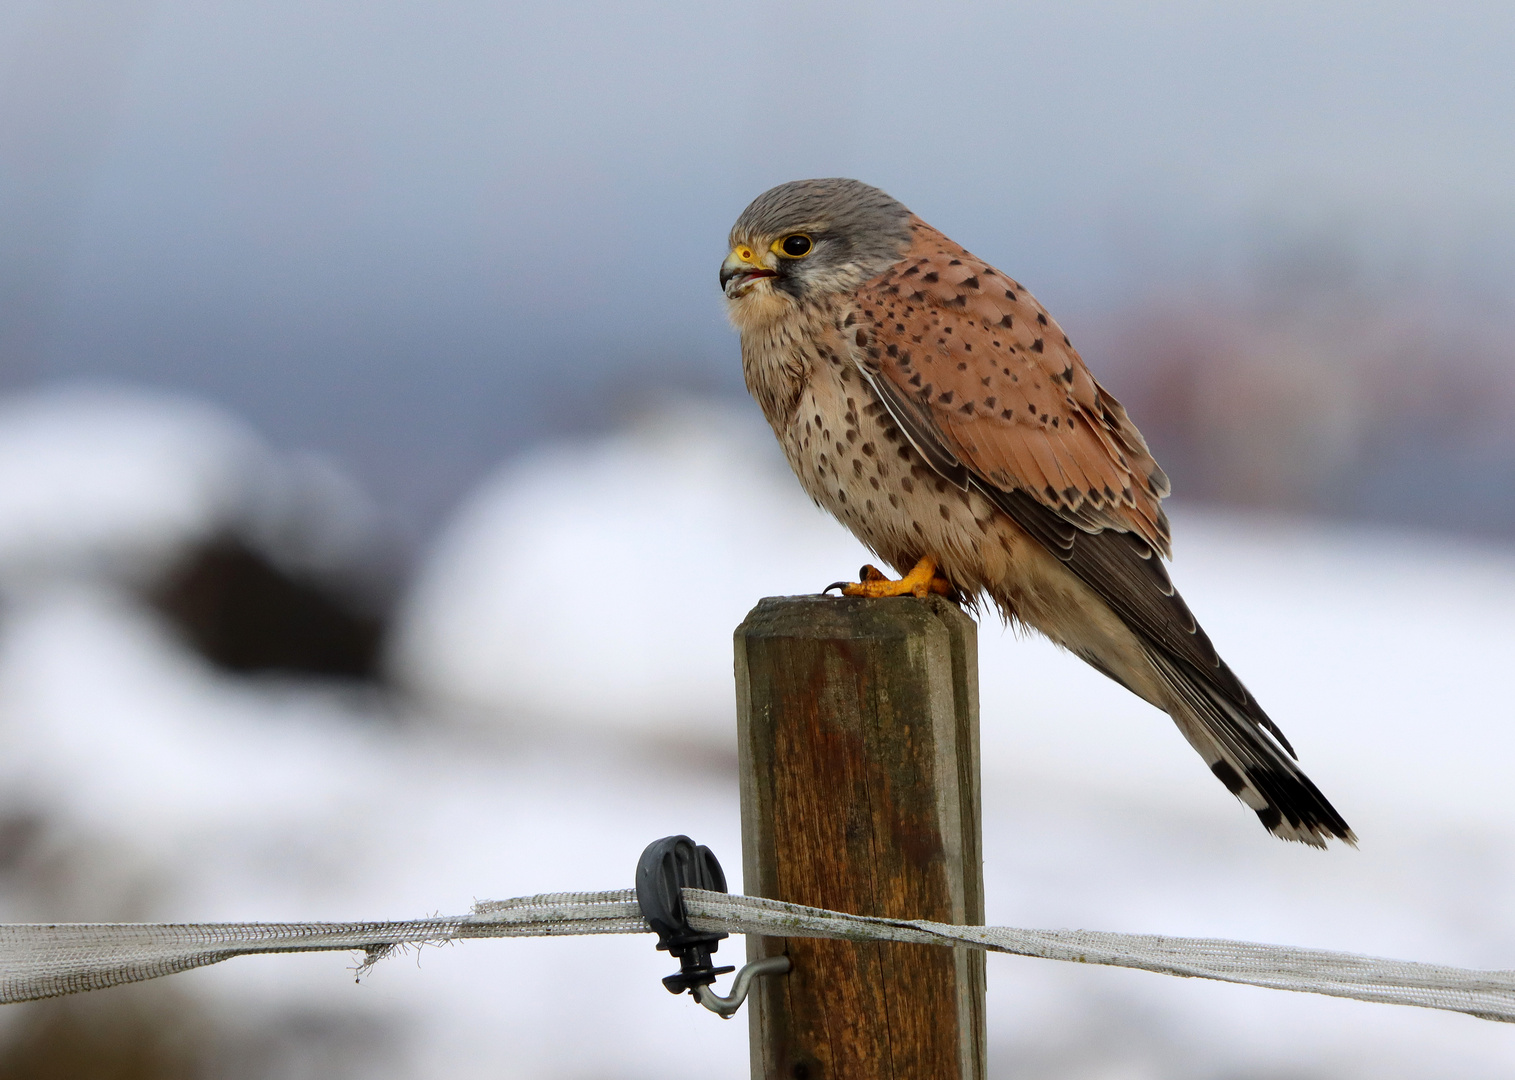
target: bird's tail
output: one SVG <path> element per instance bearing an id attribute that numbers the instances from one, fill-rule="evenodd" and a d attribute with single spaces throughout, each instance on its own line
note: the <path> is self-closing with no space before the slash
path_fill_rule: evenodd
<path id="1" fill-rule="evenodd" d="M 1356 837 L 1342 817 L 1296 764 L 1288 747 L 1272 723 L 1252 699 L 1243 706 L 1230 699 L 1212 682 L 1187 671 L 1184 663 L 1163 655 L 1159 650 L 1148 648 L 1146 653 L 1171 701 L 1169 711 L 1182 733 L 1227 788 L 1258 815 L 1264 826 L 1277 837 L 1324 848 L 1328 839 L 1337 838 L 1355 846 Z"/>

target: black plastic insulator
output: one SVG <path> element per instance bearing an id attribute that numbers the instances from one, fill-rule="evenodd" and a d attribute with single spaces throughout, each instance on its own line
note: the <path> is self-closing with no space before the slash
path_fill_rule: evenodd
<path id="1" fill-rule="evenodd" d="M 659 938 L 657 949 L 667 951 L 681 962 L 681 971 L 662 980 L 668 990 L 675 994 L 713 983 L 718 975 L 734 971 L 734 966 L 712 967 L 711 956 L 727 933 L 697 930 L 689 925 L 681 890 L 687 887 L 719 892 L 727 892 L 725 876 L 717 859 L 707 846 L 697 845 L 688 837 L 680 835 L 663 838 L 648 846 L 639 860 L 635 880 L 637 899 L 643 916 Z"/>

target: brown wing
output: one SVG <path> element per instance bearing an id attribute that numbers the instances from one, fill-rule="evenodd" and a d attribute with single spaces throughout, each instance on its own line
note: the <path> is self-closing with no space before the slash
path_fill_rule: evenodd
<path id="1" fill-rule="evenodd" d="M 903 260 L 862 288 L 844 324 L 855 345 L 854 356 L 912 442 L 941 474 L 965 487 L 976 486 L 1088 584 L 1154 651 L 1196 677 L 1201 688 L 1252 723 L 1268 729 L 1291 754 L 1287 741 L 1220 656 L 1172 585 L 1159 556 L 1170 553 L 1168 520 L 1159 503 L 1169 490 L 1169 482 L 1119 403 L 1099 386 L 1062 332 L 1036 301 L 1015 282 L 918 220 L 914 244 Z"/>
<path id="2" fill-rule="evenodd" d="M 940 474 L 966 488 L 976 488 L 1093 589 L 1142 641 L 1155 670 L 1176 698 L 1177 708 L 1200 728 L 1191 739 L 1226 786 L 1251 804 L 1267 828 L 1286 838 L 1322 845 L 1324 836 L 1354 839 L 1344 820 L 1286 755 L 1294 752 L 1280 731 L 1227 666 L 1172 585 L 1159 556 L 1169 554 L 1169 528 L 1160 504 L 1170 485 L 1121 405 L 1098 385 L 1058 326 L 1018 284 L 916 219 L 913 246 L 902 261 L 862 287 L 844 324 L 854 344 L 853 357 L 910 440 Z"/>
<path id="3" fill-rule="evenodd" d="M 1230 670 L 1172 585 L 1159 557 L 1169 552 L 1168 523 L 1160 505 L 1169 483 L 1120 405 L 1097 385 L 1060 329 L 1019 285 L 917 220 L 913 247 L 902 261 L 863 287 L 844 323 L 854 345 L 853 357 L 907 437 L 944 478 L 980 491 L 1095 591 L 1141 640 L 1154 669 L 1175 697 L 1175 719 L 1197 725 L 1191 739 L 1219 778 L 1254 809 L 1267 828 L 1286 838 L 1321 845 L 1328 835 L 1354 840 L 1347 823 L 1287 756 L 1294 753 L 1281 732 Z"/>
<path id="4" fill-rule="evenodd" d="M 851 324 L 871 366 L 913 401 L 961 463 L 999 489 L 1023 491 L 1068 520 L 1091 529 L 1111 528 L 1135 534 L 1166 556 L 1170 549 L 1168 522 L 1159 502 L 1169 491 L 1168 480 L 1118 401 L 1100 387 L 1057 324 L 1018 284 L 917 219 L 914 244 L 904 260 L 861 288 Z"/>

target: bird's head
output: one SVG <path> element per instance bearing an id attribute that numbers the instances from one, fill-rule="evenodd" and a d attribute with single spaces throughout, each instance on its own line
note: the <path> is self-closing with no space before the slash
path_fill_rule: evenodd
<path id="1" fill-rule="evenodd" d="M 721 268 L 720 279 L 733 320 L 741 325 L 765 312 L 776 315 L 802 300 L 851 289 L 899 260 L 910 243 L 910 211 L 880 190 L 852 179 L 835 178 L 794 181 L 772 188 L 755 199 L 740 216 L 730 232 L 730 251 Z"/>

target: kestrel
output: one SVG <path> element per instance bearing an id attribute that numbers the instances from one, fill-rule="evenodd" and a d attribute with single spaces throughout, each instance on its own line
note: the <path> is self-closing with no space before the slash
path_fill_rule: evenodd
<path id="1" fill-rule="evenodd" d="M 842 592 L 856 596 L 925 595 L 930 591 L 991 599 L 1007 619 L 1031 626 L 1170 716 L 1222 783 L 1280 837 L 1323 848 L 1329 837 L 1355 843 L 1350 827 L 1295 763 L 1288 741 L 1218 654 L 1169 579 L 1160 558 L 1171 556 L 1168 518 L 1161 506 L 1170 484 L 1120 403 L 1098 384 L 1059 326 L 1020 284 L 953 242 L 885 193 L 853 179 L 820 179 L 785 183 L 757 197 L 735 223 L 720 276 L 731 320 L 740 332 L 745 379 L 806 491 L 903 577 L 893 582 L 869 566 Z"/>

